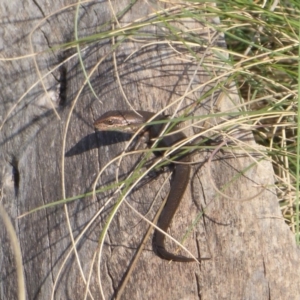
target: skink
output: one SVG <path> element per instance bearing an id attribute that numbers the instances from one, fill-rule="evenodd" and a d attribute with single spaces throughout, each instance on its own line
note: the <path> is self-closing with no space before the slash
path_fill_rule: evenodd
<path id="1" fill-rule="evenodd" d="M 188 185 L 191 167 L 188 163 L 190 160 L 189 156 L 184 156 L 176 160 L 179 161 L 184 162 L 184 164 L 175 164 L 172 176 L 170 193 L 169 193 L 167 201 L 158 221 L 158 227 L 166 232 L 178 207 Z M 150 119 L 155 114 L 147 111 L 137 111 L 138 115 L 133 111 L 109 111 L 104 114 L 93 123 L 96 130 L 103 131 L 116 131 L 130 133 L 134 133 Z M 153 245 L 158 256 L 163 259 L 176 261 L 179 262 L 190 262 L 195 261 L 194 259 L 179 255 L 172 254 L 165 249 L 165 235 L 156 229 L 154 236 Z M 165 136 L 158 142 L 158 147 L 169 147 L 186 138 L 185 134 L 181 132 L 176 132 L 176 133 Z M 145 129 L 149 134 L 149 139 L 150 143 L 161 134 L 162 130 L 165 128 L 165 124 L 156 124 L 145 127 Z M 154 121 L 161 120 L 167 117 L 160 115 L 153 120 Z M 171 130 L 179 129 L 176 127 Z"/>

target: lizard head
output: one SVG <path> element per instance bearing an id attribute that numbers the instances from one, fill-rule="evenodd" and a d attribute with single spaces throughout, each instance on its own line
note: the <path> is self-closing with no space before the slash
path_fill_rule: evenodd
<path id="1" fill-rule="evenodd" d="M 94 124 L 95 129 L 101 131 L 116 131 L 128 133 L 134 133 L 138 128 L 142 126 L 144 122 L 142 122 L 137 114 L 133 111 L 108 111 L 95 121 Z"/>

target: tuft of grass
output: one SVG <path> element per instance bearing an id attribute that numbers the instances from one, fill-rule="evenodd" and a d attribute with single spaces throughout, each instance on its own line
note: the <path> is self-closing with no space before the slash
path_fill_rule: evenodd
<path id="1" fill-rule="evenodd" d="M 265 146 L 272 160 L 276 178 L 277 193 L 282 213 L 287 224 L 295 235 L 297 243 L 300 244 L 299 233 L 299 152 L 299 108 L 299 80 L 300 76 L 299 65 L 300 50 L 299 41 L 300 24 L 299 20 L 300 6 L 299 1 L 275 1 L 270 4 L 259 1 L 237 1 L 223 2 L 219 1 L 215 11 L 219 15 L 233 67 L 238 67 L 243 71 L 237 71 L 234 75 L 234 79 L 238 86 L 241 98 L 247 110 L 254 111 L 265 110 L 269 112 L 276 111 L 277 115 L 270 118 L 262 112 L 252 125 L 254 134 L 257 142 Z"/>

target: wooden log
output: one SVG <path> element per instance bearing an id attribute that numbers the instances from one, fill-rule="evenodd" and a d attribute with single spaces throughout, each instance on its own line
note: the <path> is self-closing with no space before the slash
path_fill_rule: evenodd
<path id="1" fill-rule="evenodd" d="M 97 36 L 80 46 L 80 55 L 97 98 L 85 83 L 86 79 L 75 48 L 54 47 L 74 40 L 74 29 L 76 6 L 69 1 L 46 2 L 3 0 L 0 11 L 3 26 L 1 63 L 2 80 L 0 114 L 1 127 L 0 154 L 2 203 L 14 226 L 21 249 L 27 299 L 82 299 L 112 299 L 116 297 L 123 299 L 296 299 L 299 295 L 299 250 L 280 213 L 275 191 L 272 166 L 262 155 L 246 155 L 264 150 L 252 141 L 251 132 L 238 132 L 237 138 L 246 143 L 247 151 L 225 149 L 215 154 L 209 149 L 202 151 L 196 156 L 188 189 L 172 224 L 169 234 L 180 241 L 188 229 L 192 228 L 183 245 L 197 257 L 212 257 L 200 263 L 170 263 L 157 257 L 152 250 L 151 234 L 125 287 L 123 284 L 149 226 L 123 201 L 112 220 L 100 258 L 98 253 L 100 236 L 119 196 L 113 194 L 113 188 L 95 196 L 87 195 L 64 205 L 56 204 L 19 218 L 23 213 L 59 200 L 91 192 L 98 173 L 103 167 L 123 151 L 129 136 L 115 133 L 95 133 L 92 123 L 100 114 L 113 109 L 130 109 L 126 97 L 134 108 L 156 112 L 167 107 L 166 113 L 171 114 L 178 109 L 176 116 L 186 113 L 195 117 L 186 124 L 196 123 L 197 116 L 229 110 L 234 111 L 239 101 L 234 86 L 225 92 L 219 88 L 208 97 L 200 98 L 211 88 L 224 85 L 227 77 L 221 77 L 223 70 L 217 62 L 216 47 L 225 47 L 222 35 L 211 35 L 205 24 L 191 17 L 175 21 L 165 15 L 173 16 L 183 8 L 193 10 L 188 4 L 167 5 L 160 2 L 139 2 L 119 1 L 81 4 L 78 17 L 79 37 Z M 153 178 L 147 177 L 126 197 L 126 201 L 151 221 L 168 191 L 168 184 L 160 191 L 168 172 Z M 17 299 L 16 265 L 14 251 L 5 226 L 1 223 L 0 235 L 1 243 L 0 258 L 1 272 L 0 299 Z M 124 158 L 118 168 L 117 161 L 107 167 L 97 184 L 97 189 L 115 183 L 117 169 L 121 180 L 130 176 L 140 159 L 140 155 L 131 155 Z M 206 129 L 225 120 L 212 117 L 198 124 Z M 116 15 L 120 18 L 114 24 L 115 39 L 102 33 L 113 28 L 111 24 Z M 191 136 L 200 131 L 195 127 L 189 127 L 184 131 Z M 168 240 L 167 248 L 174 252 L 177 246 Z M 21 57 L 30 54 L 34 56 L 12 60 L 4 59 Z M 191 42 L 183 44 L 179 36 Z M 112 202 L 107 201 L 113 195 Z"/>

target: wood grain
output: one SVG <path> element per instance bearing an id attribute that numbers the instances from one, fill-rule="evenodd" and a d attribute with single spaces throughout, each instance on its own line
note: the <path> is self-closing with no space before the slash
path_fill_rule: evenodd
<path id="1" fill-rule="evenodd" d="M 32 57 L 9 61 L 0 61 L 2 74 L 0 121 L 4 120 L 10 109 L 15 106 L 0 132 L 1 186 L 2 203 L 14 224 L 21 248 L 27 299 L 59 299 L 84 299 L 90 270 L 92 270 L 87 299 L 101 299 L 97 269 L 100 268 L 101 282 L 105 299 L 114 299 L 149 226 L 125 204 L 121 205 L 110 226 L 105 242 L 100 265 L 98 259 L 93 263 L 93 258 L 98 248 L 99 237 L 114 204 L 108 204 L 94 220 L 76 245 L 77 257 L 72 249 L 69 224 L 74 238 L 78 237 L 111 195 L 111 191 L 97 195 L 96 199 L 90 196 L 68 203 L 66 208 L 62 205 L 55 205 L 20 218 L 18 216 L 32 209 L 63 198 L 62 181 L 64 177 L 66 198 L 90 192 L 100 169 L 123 151 L 128 136 L 114 133 L 95 133 L 92 125 L 94 120 L 105 111 L 116 109 L 129 109 L 116 78 L 117 71 L 125 94 L 135 109 L 158 111 L 187 94 L 179 108 L 179 116 L 188 107 L 194 116 L 233 109 L 238 101 L 237 93 L 233 86 L 226 94 L 220 89 L 208 98 L 198 101 L 203 94 L 218 83 L 222 87 L 226 78 L 213 81 L 222 71 L 210 47 L 225 47 L 223 37 L 207 29 L 204 23 L 186 18 L 177 23 L 170 22 L 174 27 L 190 31 L 191 37 L 198 38 L 199 44 L 186 46 L 174 40 L 172 30 L 163 23 L 149 23 L 159 19 L 154 12 L 163 9 L 176 9 L 176 4 L 164 5 L 160 2 L 137 1 L 119 20 L 121 27 L 138 20 L 147 20 L 150 25 L 132 31 L 115 51 L 117 65 L 113 61 L 112 38 L 101 39 L 81 46 L 81 53 L 87 73 L 103 59 L 89 80 L 101 102 L 94 97 L 89 87 L 84 87 L 72 114 L 63 151 L 63 139 L 69 113 L 74 100 L 85 80 L 75 48 L 45 51 L 51 47 L 74 40 L 75 6 L 61 11 L 39 24 L 43 18 L 68 5 L 71 1 L 55 1 L 51 5 L 47 2 L 4 0 L 0 5 L 2 29 L 1 58 L 16 57 L 31 53 L 29 35 L 33 28 L 38 26 L 31 36 L 34 52 L 43 51 L 35 57 L 41 74 L 45 74 L 65 59 L 64 69 L 56 69 L 42 80 L 52 99 L 50 102 L 40 82 L 18 103 L 18 99 L 40 78 Z M 193 159 L 199 163 L 194 165 L 189 187 L 174 219 L 169 234 L 180 240 L 194 220 L 199 219 L 184 244 L 196 256 L 204 257 L 211 256 L 211 260 L 198 263 L 169 263 L 158 258 L 153 251 L 150 237 L 120 299 L 296 299 L 299 295 L 299 251 L 291 233 L 281 217 L 275 191 L 272 166 L 269 161 L 248 157 L 242 150 L 234 152 L 224 149 L 224 153 L 219 153 L 208 163 L 212 150 L 202 151 Z M 162 174 L 138 185 L 126 200 L 140 212 L 152 220 L 161 202 L 168 193 L 168 184 L 151 206 L 167 174 Z M 109 2 L 82 3 L 79 13 L 79 36 L 84 37 L 111 29 L 107 23 L 113 16 Z M 0 299 L 17 299 L 16 274 L 13 250 L 3 225 L 0 229 L 1 250 L 0 259 L 1 270 Z M 123 160 L 119 170 L 121 178 L 129 175 L 139 160 L 139 155 L 131 155 Z M 98 183 L 98 187 L 114 183 L 117 163 L 108 167 Z M 208 68 L 194 60 L 191 50 L 207 63 L 214 59 L 216 70 Z M 12 175 L 12 161 L 16 162 L 20 178 L 17 192 Z M 251 146 L 256 147 L 250 132 L 239 132 L 238 136 Z M 129 1 L 112 1 L 112 6 L 118 12 L 128 6 Z M 211 119 L 200 124 L 208 128 L 222 120 Z M 230 198 L 222 197 L 214 188 L 212 182 Z M 178 108 L 174 104 L 165 112 L 172 113 Z M 186 129 L 186 134 L 191 135 L 198 130 Z M 167 246 L 173 250 L 177 246 L 168 241 Z M 53 109 L 51 103 L 56 108 L 59 119 Z M 242 201 L 257 194 L 252 200 Z M 62 173 L 62 157 L 65 164 Z"/>

